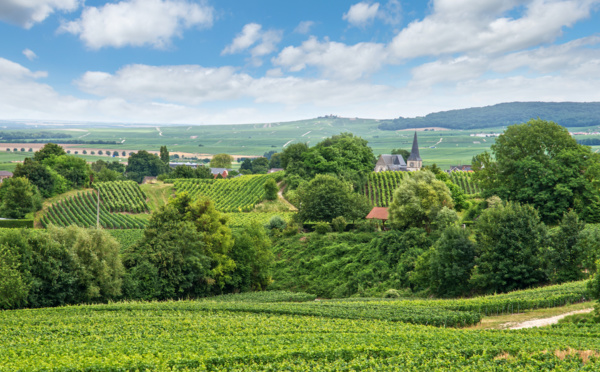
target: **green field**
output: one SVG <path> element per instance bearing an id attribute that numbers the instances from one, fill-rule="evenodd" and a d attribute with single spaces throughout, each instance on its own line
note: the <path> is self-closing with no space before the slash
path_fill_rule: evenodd
<path id="1" fill-rule="evenodd" d="M 313 301 L 314 296 L 281 292 L 267 292 L 225 296 L 196 301 L 186 301 L 75 306 L 56 308 L 4 311 L 0 313 L 0 371 L 153 371 L 290 370 L 294 371 L 321 370 L 497 371 L 502 370 L 597 370 L 600 365 L 599 353 L 600 339 L 594 336 L 600 331 L 600 326 L 563 324 L 547 328 L 512 331 L 464 329 L 451 328 L 479 322 L 480 313 L 448 310 L 443 301 L 424 303 L 394 300 L 382 301 Z M 555 287 L 549 287 L 544 294 L 552 296 Z M 529 295 L 525 292 L 517 296 L 525 300 Z"/>

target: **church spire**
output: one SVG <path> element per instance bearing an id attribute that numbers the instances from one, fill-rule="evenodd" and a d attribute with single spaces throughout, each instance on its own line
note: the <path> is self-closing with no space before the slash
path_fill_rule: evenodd
<path id="1" fill-rule="evenodd" d="M 420 157 L 418 145 L 417 134 L 417 132 L 415 131 L 413 143 L 411 152 L 409 158 L 408 156 L 408 161 L 422 161 L 422 159 Z"/>

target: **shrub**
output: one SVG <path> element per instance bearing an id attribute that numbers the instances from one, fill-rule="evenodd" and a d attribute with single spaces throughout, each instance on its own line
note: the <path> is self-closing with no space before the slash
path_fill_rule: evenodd
<path id="1" fill-rule="evenodd" d="M 385 298 L 401 298 L 400 293 L 398 290 L 394 289 L 390 289 L 386 291 L 383 296 Z"/>
<path id="2" fill-rule="evenodd" d="M 343 216 L 339 216 L 333 219 L 331 224 L 334 230 L 339 233 L 343 232 L 346 229 L 347 223 L 344 217 Z"/>
<path id="3" fill-rule="evenodd" d="M 328 233 L 332 231 L 331 225 L 329 223 L 325 222 L 319 222 L 314 225 L 314 231 L 319 234 L 323 235 Z"/>
<path id="4" fill-rule="evenodd" d="M 282 231 L 286 228 L 287 224 L 285 220 L 280 216 L 276 215 L 271 218 L 269 222 L 266 226 L 267 229 L 271 230 L 276 229 Z"/>

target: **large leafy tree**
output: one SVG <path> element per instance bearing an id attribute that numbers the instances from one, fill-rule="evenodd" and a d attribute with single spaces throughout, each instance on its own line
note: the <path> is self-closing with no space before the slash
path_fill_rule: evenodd
<path id="1" fill-rule="evenodd" d="M 89 175 L 91 171 L 90 168 L 85 159 L 69 155 L 62 155 L 54 158 L 53 167 L 58 173 L 68 181 L 71 188 L 80 188 L 86 186 L 89 182 Z"/>
<path id="2" fill-rule="evenodd" d="M 331 222 L 333 218 L 341 216 L 349 220 L 354 220 L 365 217 L 371 209 L 370 203 L 366 197 L 357 193 L 353 192 L 352 187 L 349 183 L 329 175 L 317 175 L 314 179 L 307 183 L 302 185 L 298 190 L 299 202 L 299 216 L 302 221 L 324 221 Z"/>
<path id="3" fill-rule="evenodd" d="M 38 187 L 40 192 L 43 197 L 48 197 L 67 191 L 68 187 L 67 182 L 62 176 L 48 166 L 40 162 L 32 160 L 31 158 L 26 158 L 23 163 L 17 165 L 13 174 L 14 177 L 24 177 L 30 180 L 31 183 Z"/>
<path id="4" fill-rule="evenodd" d="M 550 271 L 549 276 L 552 281 L 558 283 L 582 279 L 584 275 L 583 270 L 584 262 L 588 253 L 584 244 L 579 244 L 579 240 L 581 233 L 584 229 L 585 223 L 581 222 L 575 212 L 571 211 L 563 216 L 557 228 L 552 230 L 550 236 L 551 245 L 548 253 L 550 264 Z"/>
<path id="5" fill-rule="evenodd" d="M 151 299 L 163 299 L 206 296 L 211 293 L 218 293 L 231 278 L 230 274 L 235 268 L 235 262 L 228 256 L 233 243 L 231 230 L 226 226 L 224 218 L 216 211 L 212 202 L 206 199 L 199 199 L 194 202 L 186 193 L 181 193 L 158 211 L 153 214 L 140 242 L 126 251 L 124 255 L 124 263 L 129 272 L 125 285 L 125 293 L 132 298 Z"/>
<path id="6" fill-rule="evenodd" d="M 25 217 L 27 213 L 36 211 L 41 209 L 41 196 L 36 186 L 31 184 L 27 178 L 19 177 L 14 177 L 4 180 L 0 188 L 0 193 L 2 200 L 0 206 L 0 216 L 4 217 L 17 219 Z"/>
<path id="7" fill-rule="evenodd" d="M 34 153 L 34 160 L 41 162 L 53 156 L 57 157 L 62 155 L 66 155 L 66 153 L 62 147 L 56 144 L 52 143 L 46 143 L 41 149 Z"/>
<path id="8" fill-rule="evenodd" d="M 161 146 L 160 149 L 160 158 L 167 166 L 169 163 L 170 159 L 169 152 L 167 148 L 167 146 Z"/>
<path id="9" fill-rule="evenodd" d="M 474 159 L 475 179 L 479 181 L 484 190 L 484 196 L 498 195 L 501 199 L 534 205 L 539 210 L 541 218 L 547 222 L 557 222 L 568 209 L 574 208 L 585 221 L 600 222 L 600 194 L 597 185 L 600 181 L 600 155 L 592 153 L 589 147 L 579 145 L 564 127 L 552 122 L 536 119 L 523 124 L 509 126 L 491 147 L 493 155 L 486 153 L 480 154 Z"/>
<path id="10" fill-rule="evenodd" d="M 269 168 L 269 161 L 267 158 L 263 157 L 257 157 L 259 158 L 255 158 L 252 162 L 252 173 L 255 174 L 265 174 L 268 172 Z"/>
<path id="11" fill-rule="evenodd" d="M 481 290 L 489 293 L 510 291 L 527 288 L 546 281 L 541 255 L 547 236 L 547 230 L 536 209 L 532 206 L 509 202 L 505 205 L 501 204 L 483 211 L 475 224 L 477 247 L 477 254 L 476 265 L 471 280 L 472 284 Z"/>
<path id="12" fill-rule="evenodd" d="M 233 157 L 231 155 L 222 153 L 223 154 L 217 154 L 213 156 L 210 162 L 210 167 L 215 168 L 230 168 L 233 161 Z"/>
<path id="13" fill-rule="evenodd" d="M 157 176 L 168 171 L 168 166 L 156 155 L 149 153 L 144 150 L 142 150 L 130 155 L 126 169 L 127 177 L 139 183 L 141 183 L 145 176 Z"/>
<path id="14" fill-rule="evenodd" d="M 393 199 L 388 209 L 390 221 L 396 226 L 400 228 L 419 227 L 430 231 L 432 226 L 443 207 L 453 208 L 454 204 L 452 199 L 451 192 L 446 184 L 442 181 L 438 180 L 432 172 L 428 171 L 415 172 L 411 177 L 406 177 L 395 191 Z"/>

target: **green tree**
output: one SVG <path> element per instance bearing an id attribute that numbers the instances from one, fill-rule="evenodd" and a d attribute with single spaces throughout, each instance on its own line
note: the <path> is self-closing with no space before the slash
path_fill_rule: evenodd
<path id="1" fill-rule="evenodd" d="M 62 147 L 56 144 L 52 143 L 46 143 L 41 149 L 34 153 L 33 159 L 36 161 L 41 162 L 45 160 L 54 156 L 57 157 L 62 155 L 66 155 L 66 153 Z"/>
<path id="2" fill-rule="evenodd" d="M 433 247 L 433 252 L 430 258 L 431 262 L 431 288 L 434 293 L 440 296 L 446 296 L 453 297 L 463 295 L 468 293 L 470 289 L 469 280 L 471 276 L 471 272 L 475 264 L 475 245 L 469 238 L 470 233 L 466 230 L 455 226 L 449 226 L 443 232 L 441 236 L 436 242 Z"/>
<path id="3" fill-rule="evenodd" d="M 89 182 L 90 168 L 85 159 L 70 155 L 63 155 L 54 158 L 54 162 L 53 169 L 55 170 L 68 181 L 71 188 L 81 188 L 86 186 Z"/>
<path id="4" fill-rule="evenodd" d="M 252 162 L 252 173 L 255 174 L 267 174 L 269 169 L 269 160 L 263 157 L 258 157 L 260 158 L 255 158 Z"/>
<path id="5" fill-rule="evenodd" d="M 291 171 L 302 167 L 301 163 L 303 162 L 303 154 L 309 150 L 308 144 L 304 143 L 293 143 L 284 148 L 281 157 L 281 164 L 284 169 L 288 172 L 288 167 L 291 167 Z"/>
<path id="6" fill-rule="evenodd" d="M 282 154 L 280 153 L 274 153 L 273 155 L 272 153 L 269 163 L 269 167 L 272 168 L 282 168 Z"/>
<path id="7" fill-rule="evenodd" d="M 271 267 L 274 262 L 274 256 L 271 250 L 271 242 L 265 231 L 264 227 L 255 222 L 245 226 L 240 232 L 239 230 L 234 233 L 234 244 L 231 250 L 230 256 L 235 262 L 236 266 L 235 271 L 231 272 L 231 277 L 226 288 L 228 292 L 256 290 L 264 290 L 272 282 L 271 273 Z"/>
<path id="8" fill-rule="evenodd" d="M 584 261 L 587 253 L 584 249 L 584 245 L 578 243 L 581 233 L 586 225 L 580 220 L 575 212 L 571 211 L 564 214 L 557 228 L 551 230 L 550 237 L 551 242 L 549 251 L 550 267 L 550 279 L 556 283 L 560 283 L 582 279 L 584 277 L 583 268 Z"/>
<path id="9" fill-rule="evenodd" d="M 365 196 L 353 192 L 350 184 L 330 175 L 317 175 L 314 179 L 307 183 L 302 185 L 298 190 L 299 204 L 299 210 L 298 215 L 301 221 L 320 221 L 331 222 L 335 217 L 342 216 L 349 220 L 353 221 L 359 218 L 363 218 L 367 215 L 371 208 L 369 202 Z"/>
<path id="10" fill-rule="evenodd" d="M 474 286 L 487 293 L 504 292 L 527 288 L 545 282 L 546 276 L 542 266 L 541 251 L 547 238 L 547 231 L 536 210 L 533 206 L 509 202 L 509 203 L 484 210 L 475 224 L 477 247 L 477 258 L 471 281 Z"/>
<path id="11" fill-rule="evenodd" d="M 36 186 L 31 184 L 27 178 L 21 177 L 13 177 L 3 181 L 0 187 L 0 195 L 2 195 L 2 201 L 0 205 L 0 216 L 7 218 L 19 219 L 24 218 L 27 213 L 33 212 L 41 209 L 41 196 Z"/>
<path id="12" fill-rule="evenodd" d="M 242 174 L 252 174 L 252 159 L 248 158 L 245 158 L 240 166 L 240 169 L 239 169 Z"/>
<path id="13" fill-rule="evenodd" d="M 145 176 L 157 176 L 168 171 L 167 167 L 158 156 L 150 153 L 144 150 L 141 150 L 130 155 L 126 169 L 127 178 L 135 181 L 141 183 Z"/>
<path id="14" fill-rule="evenodd" d="M 57 194 L 66 191 L 66 185 L 62 186 L 67 182 L 61 175 L 59 179 L 59 174 L 40 162 L 32 160 L 31 158 L 25 158 L 23 163 L 17 165 L 13 173 L 13 177 L 24 177 L 30 180 L 31 183 L 37 186 L 40 192 L 43 197 L 49 197 Z"/>
<path id="15" fill-rule="evenodd" d="M 407 160 L 410 155 L 410 153 L 408 150 L 397 148 L 398 149 L 393 149 L 391 152 L 392 155 L 401 155 L 405 161 Z"/>
<path id="16" fill-rule="evenodd" d="M 208 199 L 199 199 L 193 202 L 187 193 L 180 193 L 166 205 L 152 215 L 141 241 L 126 251 L 124 255 L 124 263 L 128 270 L 128 277 L 126 281 L 126 293 L 133 298 L 150 299 L 163 299 L 206 296 L 211 293 L 218 293 L 230 280 L 236 263 L 228 256 L 233 243 L 231 231 L 226 225 L 225 219 L 214 209 L 214 205 Z"/>
<path id="17" fill-rule="evenodd" d="M 222 153 L 223 154 L 217 154 L 213 156 L 210 162 L 210 167 L 215 168 L 231 168 L 231 165 L 233 161 L 233 157 L 231 155 Z"/>
<path id="18" fill-rule="evenodd" d="M 390 221 L 396 226 L 401 228 L 416 227 L 421 227 L 430 232 L 432 223 L 436 220 L 438 214 L 443 207 L 451 208 L 454 206 L 450 191 L 445 183 L 436 179 L 435 175 L 429 171 L 416 172 L 410 177 L 405 178 L 394 192 L 394 197 L 388 209 Z"/>
<path id="19" fill-rule="evenodd" d="M 495 194 L 504 200 L 530 204 L 538 209 L 543 220 L 549 222 L 557 222 L 568 209 L 575 209 L 583 220 L 591 222 L 600 222 L 600 193 L 594 183 L 600 182 L 600 155 L 592 153 L 589 147 L 579 145 L 566 129 L 555 123 L 538 119 L 522 124 L 509 126 L 491 147 L 494 157 L 487 153 L 478 155 L 473 163 L 475 173 L 474 178 L 482 185 L 484 198 Z"/>
<path id="20" fill-rule="evenodd" d="M 196 178 L 196 174 L 195 170 L 191 167 L 186 165 L 178 165 L 172 170 L 174 171 L 170 174 L 170 178 L 176 179 L 179 178 L 186 178 L 184 179 Z"/>
<path id="21" fill-rule="evenodd" d="M 167 166 L 169 163 L 170 159 L 169 152 L 167 148 L 167 146 L 161 146 L 160 149 L 160 158 Z"/>
<path id="22" fill-rule="evenodd" d="M 265 199 L 268 200 L 276 200 L 278 197 L 278 186 L 274 178 L 268 178 L 264 185 L 265 191 Z"/>
<path id="23" fill-rule="evenodd" d="M 16 252 L 12 251 L 11 248 L 4 245 L 0 245 L 0 309 L 9 309 L 18 308 L 26 305 L 29 289 L 28 285 L 24 282 L 20 269 L 20 255 Z"/>

